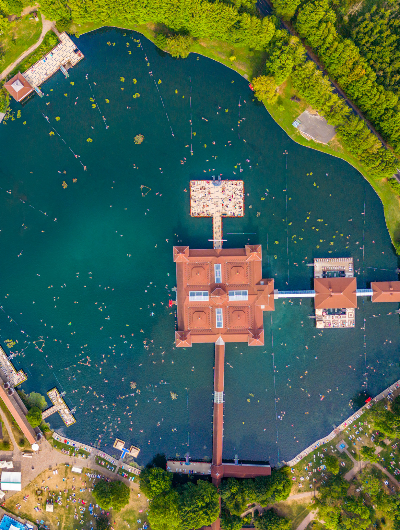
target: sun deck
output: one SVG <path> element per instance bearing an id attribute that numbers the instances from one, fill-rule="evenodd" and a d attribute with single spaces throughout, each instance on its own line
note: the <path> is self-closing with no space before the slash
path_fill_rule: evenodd
<path id="1" fill-rule="evenodd" d="M 45 419 L 49 416 L 57 412 L 59 413 L 62 419 L 67 427 L 75 423 L 76 421 L 73 415 L 63 399 L 56 387 L 47 392 L 48 397 L 49 397 L 53 404 L 53 406 L 45 410 L 42 415 L 42 418 Z"/>
<path id="2" fill-rule="evenodd" d="M 222 217 L 240 217 L 244 215 L 244 185 L 243 181 L 224 180 L 225 181 L 218 180 L 206 181 L 190 181 L 190 213 L 192 217 L 213 217 L 213 238 L 214 248 L 222 248 Z"/>
<path id="3" fill-rule="evenodd" d="M 76 65 L 84 56 L 69 37 L 65 32 L 59 35 L 60 42 L 45 56 L 42 58 L 26 71 L 22 75 L 33 88 L 38 87 L 42 84 L 61 68 L 67 69 Z"/>

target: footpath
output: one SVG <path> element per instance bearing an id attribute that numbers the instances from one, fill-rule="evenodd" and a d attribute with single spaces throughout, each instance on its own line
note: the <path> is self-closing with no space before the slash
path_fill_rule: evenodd
<path id="1" fill-rule="evenodd" d="M 13 451 L 2 451 L 2 457 L 8 460 L 12 460 L 14 464 L 14 470 L 21 471 L 22 477 L 22 489 L 36 478 L 42 472 L 56 467 L 61 464 L 69 464 L 70 466 L 85 467 L 90 469 L 108 478 L 113 479 L 117 478 L 132 488 L 134 483 L 124 478 L 116 473 L 117 469 L 113 472 L 95 463 L 96 453 L 87 458 L 73 457 L 62 453 L 56 449 L 43 437 L 39 442 L 39 452 L 31 453 L 32 457 L 27 458 L 18 446 L 15 439 L 10 425 L 4 412 L 0 408 L 0 415 L 9 434 L 13 447 Z M 8 499 L 14 492 L 6 492 L 6 499 Z"/>
<path id="2" fill-rule="evenodd" d="M 40 46 L 44 39 L 44 38 L 48 31 L 53 30 L 57 35 L 59 34 L 55 26 L 55 22 L 47 20 L 42 13 L 41 17 L 42 19 L 42 31 L 38 41 L 29 48 L 24 52 L 10 65 L 2 72 L 0 74 L 0 81 L 4 79 L 19 63 Z M 27 9 L 32 9 L 28 7 L 24 11 Z"/>

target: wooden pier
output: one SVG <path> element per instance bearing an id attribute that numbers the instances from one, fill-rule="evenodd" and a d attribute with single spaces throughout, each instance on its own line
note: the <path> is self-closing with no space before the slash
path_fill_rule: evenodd
<path id="1" fill-rule="evenodd" d="M 42 418 L 45 419 L 51 415 L 57 412 L 59 413 L 66 426 L 70 426 L 76 422 L 76 420 L 60 394 L 56 387 L 47 392 L 47 394 L 53 405 L 42 413 Z"/>
<path id="2" fill-rule="evenodd" d="M 21 369 L 17 372 L 15 368 L 9 359 L 4 349 L 0 345 L 0 369 L 5 375 L 10 384 L 14 387 L 22 383 L 27 380 L 27 376 Z"/>
<path id="3" fill-rule="evenodd" d="M 244 182 L 231 180 L 214 180 L 210 181 L 190 181 L 190 213 L 192 217 L 213 217 L 213 248 L 222 249 L 223 236 L 222 229 L 222 217 L 242 217 L 244 214 Z"/>
<path id="4" fill-rule="evenodd" d="M 40 86 L 60 69 L 63 71 L 64 75 L 66 75 L 67 70 L 75 65 L 85 57 L 67 34 L 64 32 L 59 35 L 59 43 L 48 53 L 22 74 L 28 83 L 35 89 Z"/>

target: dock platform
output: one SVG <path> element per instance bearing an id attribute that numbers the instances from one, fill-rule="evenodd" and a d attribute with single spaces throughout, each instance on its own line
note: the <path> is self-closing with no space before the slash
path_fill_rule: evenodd
<path id="1" fill-rule="evenodd" d="M 14 387 L 22 383 L 27 380 L 27 376 L 21 369 L 17 372 L 15 368 L 9 359 L 4 349 L 0 345 L 0 369 L 4 374 L 11 385 Z"/>
<path id="2" fill-rule="evenodd" d="M 42 418 L 45 419 L 54 413 L 58 412 L 67 427 L 75 423 L 76 420 L 60 394 L 56 387 L 47 392 L 47 394 L 53 405 L 42 413 Z"/>
<path id="3" fill-rule="evenodd" d="M 28 83 L 34 88 L 41 86 L 42 84 L 59 70 L 66 71 L 75 65 L 85 57 L 67 34 L 64 32 L 59 35 L 60 42 L 48 53 L 22 74 Z"/>
<path id="4" fill-rule="evenodd" d="M 190 182 L 190 215 L 193 217 L 213 217 L 213 248 L 222 248 L 222 217 L 242 217 L 244 214 L 244 182 L 239 180 L 224 180 L 200 181 L 194 180 Z"/>

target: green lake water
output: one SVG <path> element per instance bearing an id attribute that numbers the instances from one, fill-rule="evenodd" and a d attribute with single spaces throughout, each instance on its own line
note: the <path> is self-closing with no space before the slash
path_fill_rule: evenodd
<path id="1" fill-rule="evenodd" d="M 359 289 L 368 286 L 368 281 L 397 279 L 397 259 L 393 251 L 378 196 L 358 172 L 343 161 L 295 144 L 254 99 L 245 80 L 220 64 L 192 53 L 187 60 L 174 60 L 137 33 L 107 28 L 75 40 L 86 58 L 71 71 L 67 80 L 60 72 L 43 85 L 44 98 L 35 97 L 22 106 L 12 103 L 16 119 L 0 127 L 0 246 L 3 258 L 0 279 L 0 340 L 16 340 L 14 363 L 29 374 L 24 390 L 45 392 L 54 386 L 65 392 L 66 404 L 76 408 L 76 424 L 67 429 L 57 414 L 49 418 L 52 427 L 72 438 L 111 450 L 115 436 L 140 447 L 139 463 L 146 463 L 157 451 L 172 456 L 189 452 L 193 458 L 211 458 L 214 345 L 197 345 L 188 349 L 174 348 L 175 312 L 167 307 L 176 279 L 171 247 L 181 243 L 196 248 L 211 247 L 212 219 L 192 219 L 189 214 L 189 180 L 221 176 L 245 181 L 245 218 L 224 220 L 224 245 L 232 248 L 255 242 L 263 245 L 263 276 L 273 277 L 279 290 L 311 289 L 313 268 L 305 266 L 316 257 L 353 256 Z M 269 459 L 272 464 L 289 459 L 352 413 L 351 400 L 361 389 L 376 394 L 400 377 L 398 304 L 372 304 L 368 298 L 360 298 L 354 330 L 316 330 L 311 300 L 276 300 L 276 311 L 265 315 L 265 348 L 230 343 L 226 348 L 224 458 Z M 143 134 L 143 144 L 135 145 L 134 136 Z"/>

